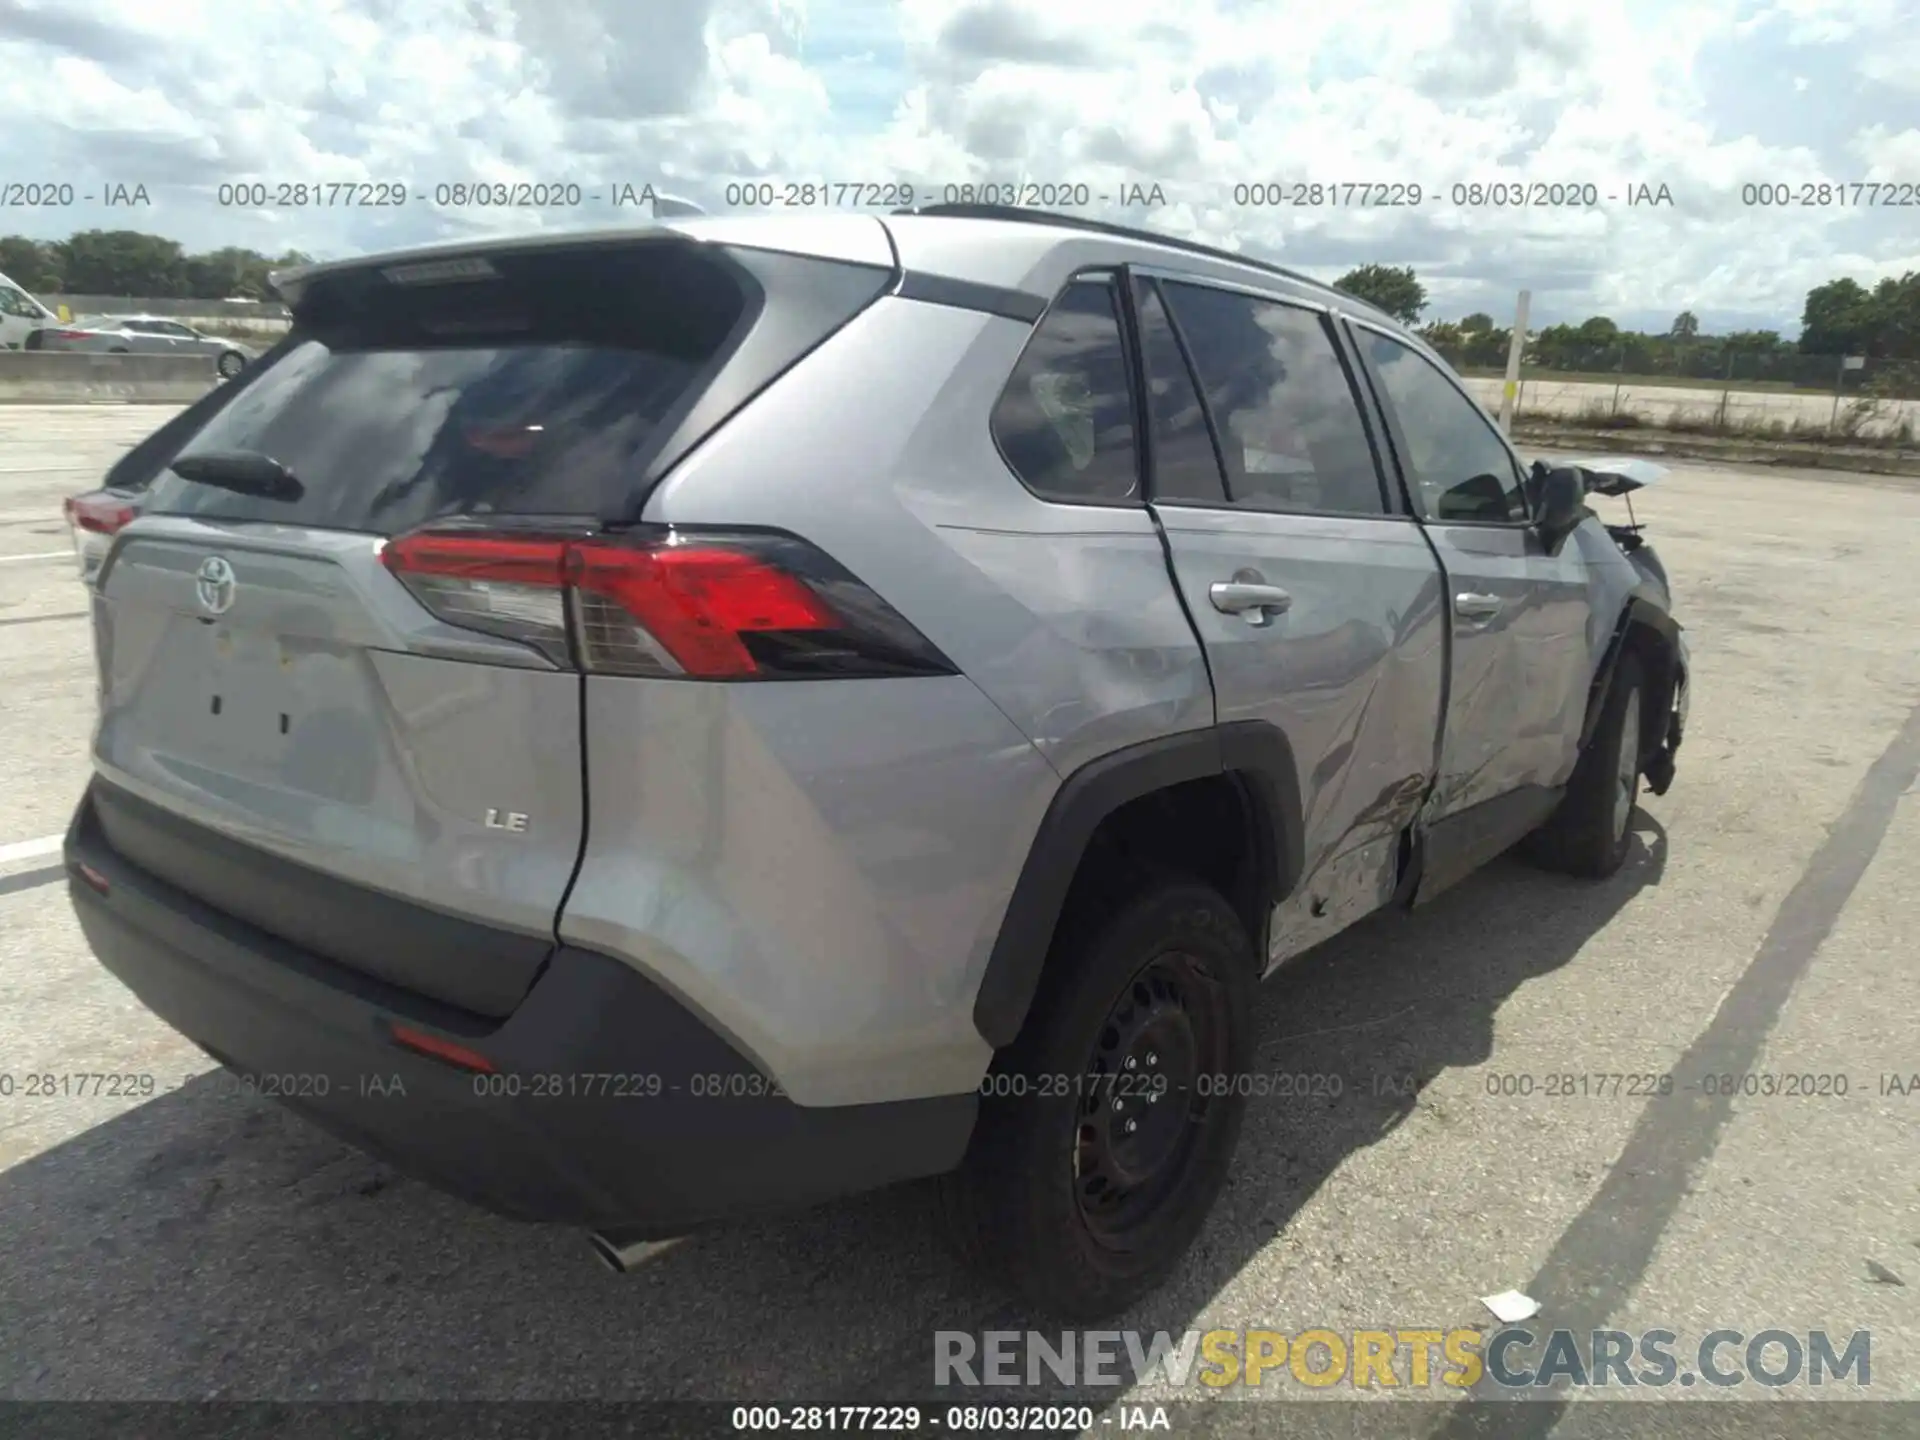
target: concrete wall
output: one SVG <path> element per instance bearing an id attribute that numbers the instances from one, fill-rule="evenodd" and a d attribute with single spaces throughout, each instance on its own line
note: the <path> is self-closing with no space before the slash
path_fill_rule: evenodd
<path id="1" fill-rule="evenodd" d="M 201 397 L 217 380 L 213 356 L 158 356 L 0 351 L 0 402 L 102 402 L 186 403 Z"/>
<path id="2" fill-rule="evenodd" d="M 285 307 L 276 301 L 235 303 L 203 299 L 123 297 L 88 295 L 46 294 L 38 296 L 42 303 L 57 313 L 62 305 L 67 306 L 69 318 L 92 314 L 143 314 L 190 320 L 233 320 L 286 319 Z"/>
<path id="3" fill-rule="evenodd" d="M 1665 423 L 1710 424 L 1724 416 L 1724 424 L 1735 430 L 1755 425 L 1801 426 L 1824 432 L 1835 411 L 1833 396 L 1809 392 L 1771 392 L 1565 382 L 1535 378 L 1521 381 L 1515 403 L 1518 412 L 1579 419 L 1594 411 L 1632 414 L 1651 426 Z M 1859 419 L 1854 433 L 1887 435 L 1897 432 L 1904 422 L 1920 435 L 1920 400 L 1881 400 Z M 1470 392 L 1497 417 L 1504 382 L 1498 379 L 1471 377 L 1464 380 Z M 1844 432 L 1858 396 L 1842 395 L 1835 429 Z"/>

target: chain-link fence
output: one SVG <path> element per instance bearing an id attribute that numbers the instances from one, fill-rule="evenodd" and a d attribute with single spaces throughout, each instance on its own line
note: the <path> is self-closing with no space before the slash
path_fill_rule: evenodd
<path id="1" fill-rule="evenodd" d="M 1864 358 L 1850 367 L 1842 356 L 1747 350 L 1636 337 L 1605 346 L 1531 345 L 1523 358 L 1515 413 L 1616 429 L 1643 426 L 1776 437 L 1833 437 L 1907 446 L 1920 436 L 1920 361 Z M 1487 403 L 1498 406 L 1505 361 L 1503 332 L 1497 361 L 1487 340 L 1435 345 Z"/>

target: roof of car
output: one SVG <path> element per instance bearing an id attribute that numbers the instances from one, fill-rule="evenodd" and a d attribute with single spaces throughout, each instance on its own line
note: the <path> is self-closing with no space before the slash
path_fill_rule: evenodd
<path id="1" fill-rule="evenodd" d="M 1203 260 L 1207 267 L 1244 271 L 1249 282 L 1272 283 L 1399 329 L 1398 323 L 1366 302 L 1311 277 L 1258 258 L 1166 234 L 1073 215 L 1000 206 L 956 205 L 897 211 L 883 217 L 870 212 L 761 213 L 652 219 L 629 225 L 538 231 L 513 236 L 441 241 L 274 272 L 270 279 L 284 300 L 294 305 L 311 277 L 332 271 L 424 261 L 437 257 L 544 248 L 553 245 L 672 235 L 703 242 L 803 251 L 856 262 L 893 264 L 978 283 L 1014 288 L 1064 243 L 1087 250 L 1113 246 L 1120 259 L 1177 266 L 1183 258 Z"/>

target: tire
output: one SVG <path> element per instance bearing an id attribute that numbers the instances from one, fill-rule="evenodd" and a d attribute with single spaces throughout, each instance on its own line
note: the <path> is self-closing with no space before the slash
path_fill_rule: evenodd
<path id="1" fill-rule="evenodd" d="M 1251 1055 L 1254 958 L 1243 925 L 1218 892 L 1196 882 L 1153 880 L 1103 915 L 1086 908 L 1064 919 L 1025 1026 L 988 1074 L 972 1143 L 960 1170 L 940 1182 L 945 1219 L 960 1253 L 998 1275 L 1037 1309 L 1069 1321 L 1091 1321 L 1116 1313 L 1159 1286 L 1188 1250 L 1223 1187 L 1246 1107 L 1245 1087 L 1211 1085 L 1203 1077 L 1244 1075 Z"/>
<path id="2" fill-rule="evenodd" d="M 1607 878 L 1622 866 L 1631 844 L 1631 819 L 1640 791 L 1646 686 L 1641 661 L 1630 649 L 1620 655 L 1592 741 L 1577 763 L 1561 803 L 1549 820 L 1523 843 L 1523 854 L 1543 867 L 1586 878 Z"/>
<path id="3" fill-rule="evenodd" d="M 237 352 L 229 351 L 221 354 L 216 363 L 216 371 L 222 379 L 231 379 L 238 375 L 245 365 L 245 358 Z"/>

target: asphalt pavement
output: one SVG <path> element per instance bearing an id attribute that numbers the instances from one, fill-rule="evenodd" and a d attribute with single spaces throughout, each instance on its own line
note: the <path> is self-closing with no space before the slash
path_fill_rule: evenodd
<path id="1" fill-rule="evenodd" d="M 1515 1288 L 1541 1304 L 1537 1328 L 1871 1334 L 1871 1386 L 1834 1388 L 1828 1397 L 1920 1400 L 1920 1094 L 1920 987 L 1915 981 L 1920 909 L 1920 482 L 1840 474 L 1682 467 L 1635 503 L 1671 574 L 1696 661 L 1691 727 L 1670 794 L 1645 800 L 1627 868 L 1599 885 L 1548 876 L 1504 859 L 1413 916 L 1375 917 L 1285 969 L 1263 992 L 1261 1072 L 1341 1077 L 1338 1096 L 1254 1100 L 1230 1186 L 1178 1282 L 1112 1326 L 1147 1331 L 1492 1327 L 1484 1296 Z M 1030 1321 L 941 1248 L 924 1189 L 906 1189 L 690 1238 L 630 1277 L 605 1273 L 578 1234 L 499 1221 L 408 1181 L 227 1081 L 92 961 L 70 913 L 54 852 L 85 778 L 93 693 L 87 609 L 58 505 L 171 411 L 152 407 L 11 407 L 0 419 L 0 1073 L 0 1328 L 0 1397 L 15 1399 L 707 1399 L 731 1404 L 926 1394 L 937 1332 L 1021 1328 Z M 152 1075 L 153 1096 L 29 1092 L 27 1076 Z M 1453 1433 L 1459 1417 L 1430 1389 L 1397 1415 L 1404 1434 Z M 1651 1394 L 1676 1434 L 1703 1434 L 1699 1387 Z M 1531 1433 L 1594 1434 L 1590 1405 L 1534 1407 Z M 1126 1403 L 1189 1400 L 1203 1392 L 1147 1377 Z M 1738 1401 L 1802 1394 L 1746 1384 L 1710 1397 Z M 1251 1412 L 1218 1407 L 1209 1432 L 1237 1433 Z M 1327 1399 L 1281 1377 L 1258 1395 Z M 1093 1395 L 1111 1429 L 1114 1393 Z"/>

